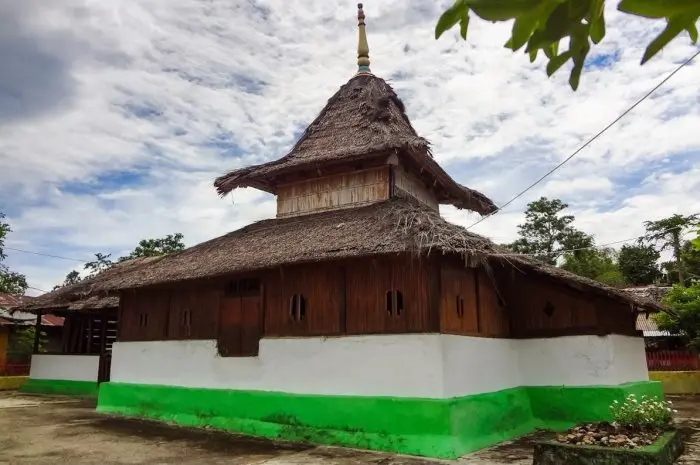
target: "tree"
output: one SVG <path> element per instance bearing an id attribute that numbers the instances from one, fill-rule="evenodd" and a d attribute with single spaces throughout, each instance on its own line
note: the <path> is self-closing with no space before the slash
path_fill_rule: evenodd
<path id="1" fill-rule="evenodd" d="M 697 236 L 695 239 L 691 240 L 691 243 L 695 249 L 695 250 L 700 252 L 700 228 L 697 232 Z"/>
<path id="2" fill-rule="evenodd" d="M 616 255 L 614 250 L 609 248 L 603 249 L 589 249 L 571 252 L 564 254 L 564 262 L 561 267 L 573 273 L 613 286 L 620 286 L 626 284 L 626 279 L 622 274 L 616 262 Z"/>
<path id="3" fill-rule="evenodd" d="M 170 234 L 163 238 L 151 239 L 145 239 L 140 241 L 138 246 L 132 251 L 130 255 L 121 258 L 120 260 L 130 259 L 140 257 L 149 257 L 169 254 L 172 253 L 179 252 L 185 249 L 185 244 L 181 241 L 184 237 L 182 233 L 175 233 L 174 235 Z"/>
<path id="4" fill-rule="evenodd" d="M 115 264 L 110 258 L 111 254 L 95 253 L 95 260 L 88 262 L 84 265 L 84 270 L 89 270 L 88 277 L 92 277 L 101 272 L 109 268 Z"/>
<path id="5" fill-rule="evenodd" d="M 700 350 L 700 285 L 696 285 L 688 287 L 684 287 L 680 285 L 674 285 L 664 299 L 664 303 L 674 311 L 670 312 L 661 312 L 655 315 L 654 318 L 660 330 L 682 335 L 686 338 L 688 346 L 696 351 Z"/>
<path id="6" fill-rule="evenodd" d="M 683 265 L 683 271 L 686 278 L 686 283 L 699 280 L 700 278 L 700 250 L 696 249 L 691 241 L 685 241 L 681 247 L 681 261 Z M 661 265 L 667 274 L 669 283 L 675 284 L 679 283 L 678 272 L 678 263 L 674 260 L 672 261 L 665 262 Z"/>
<path id="7" fill-rule="evenodd" d="M 660 271 L 657 262 L 660 257 L 660 253 L 651 245 L 623 245 L 618 255 L 618 265 L 621 272 L 628 282 L 635 285 L 645 285 L 652 284 L 656 278 L 660 277 Z"/>
<path id="8" fill-rule="evenodd" d="M 34 326 L 28 326 L 19 330 L 12 339 L 11 345 L 8 350 L 16 354 L 28 355 L 33 353 L 35 335 L 36 331 Z M 44 352 L 44 348 L 47 341 L 47 335 L 44 331 L 40 331 L 39 336 L 39 341 L 38 352 Z"/>
<path id="9" fill-rule="evenodd" d="M 29 287 L 25 276 L 19 273 L 10 271 L 8 266 L 1 262 L 7 257 L 4 253 L 4 241 L 6 237 L 12 230 L 9 224 L 2 221 L 5 217 L 4 213 L 0 211 L 0 292 L 18 295 L 23 295 Z"/>
<path id="10" fill-rule="evenodd" d="M 95 260 L 86 263 L 84 269 L 88 271 L 87 277 L 92 277 L 111 267 L 117 263 L 134 258 L 164 255 L 184 250 L 185 246 L 182 240 L 184 237 L 182 233 L 174 233 L 161 238 L 141 240 L 138 245 L 129 255 L 121 257 L 115 262 L 110 259 L 111 254 L 95 253 Z M 66 277 L 63 284 L 55 286 L 54 289 L 64 286 L 78 283 L 81 279 L 79 271 L 73 270 Z"/>
<path id="11" fill-rule="evenodd" d="M 577 89 L 586 58 L 593 45 L 600 43 L 606 34 L 605 13 L 605 0 L 456 0 L 453 5 L 442 14 L 435 27 L 436 40 L 446 31 L 459 24 L 461 37 L 466 41 L 471 12 L 486 21 L 501 22 L 513 20 L 512 35 L 504 46 L 514 51 L 524 48 L 533 63 L 541 50 L 548 59 L 546 70 L 549 77 L 570 60 L 573 64 L 568 82 L 573 90 Z M 647 46 L 641 61 L 642 66 L 672 40 L 685 30 L 695 44 L 698 38 L 696 24 L 700 15 L 700 3 L 696 0 L 620 0 L 616 9 L 630 15 L 656 20 L 666 19 L 666 28 Z M 561 41 L 568 45 L 568 50 L 559 51 Z"/>
<path id="12" fill-rule="evenodd" d="M 82 279 L 78 271 L 74 270 L 73 270 L 67 274 L 62 284 L 54 286 L 53 290 L 57 289 L 61 287 L 72 285 L 77 283 L 81 281 Z"/>
<path id="13" fill-rule="evenodd" d="M 574 216 L 560 214 L 569 206 L 558 199 L 549 200 L 545 196 L 528 204 L 525 223 L 518 226 L 519 238 L 509 246 L 515 253 L 530 254 L 547 263 L 554 265 L 565 250 L 591 247 L 594 243 L 593 237 L 574 228 L 571 224 L 574 220 Z"/>
<path id="14" fill-rule="evenodd" d="M 700 223 L 699 219 L 700 215 L 696 214 L 685 216 L 679 214 L 675 214 L 670 217 L 655 221 L 646 221 L 644 224 L 646 228 L 646 234 L 643 240 L 649 243 L 661 244 L 661 250 L 672 249 L 673 255 L 677 269 L 679 284 L 685 285 L 686 279 L 682 254 L 682 245 L 681 238 L 686 230 L 696 226 Z"/>

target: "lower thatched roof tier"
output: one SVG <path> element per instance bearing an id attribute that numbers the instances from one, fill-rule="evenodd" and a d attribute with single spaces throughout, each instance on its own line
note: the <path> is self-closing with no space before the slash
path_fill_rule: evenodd
<path id="1" fill-rule="evenodd" d="M 410 252 L 424 254 L 455 254 L 463 257 L 466 265 L 504 266 L 522 272 L 548 276 L 567 286 L 615 299 L 645 310 L 660 310 L 658 303 L 542 263 L 528 257 L 511 254 L 488 239 L 446 221 L 437 213 L 409 199 L 393 199 L 360 208 L 341 210 L 289 218 L 264 220 L 174 254 L 161 257 L 119 273 L 106 273 L 91 284 L 92 292 L 104 293 L 159 284 L 214 277 L 300 263 L 310 263 L 338 259 Z"/>
<path id="2" fill-rule="evenodd" d="M 110 268 L 92 277 L 84 279 L 72 285 L 63 286 L 40 296 L 14 308 L 17 310 L 35 313 L 40 312 L 48 312 L 61 310 L 78 311 L 99 310 L 119 306 L 119 297 L 111 296 L 95 287 L 97 282 L 115 278 L 123 273 L 127 273 L 160 257 L 143 257 L 119 262 Z"/>
<path id="3" fill-rule="evenodd" d="M 275 193 L 275 177 L 292 172 L 309 169 L 313 171 L 339 164 L 385 158 L 390 154 L 397 154 L 427 174 L 439 186 L 438 199 L 442 204 L 451 204 L 461 209 L 468 209 L 485 215 L 498 209 L 486 195 L 455 182 L 431 156 L 428 141 L 417 134 L 407 116 L 403 104 L 391 86 L 382 79 L 370 74 L 360 74 L 349 80 L 329 101 L 317 117 L 309 126 L 288 154 L 275 161 L 234 170 L 216 179 L 214 184 L 219 194 L 224 195 L 239 187 L 252 187 Z"/>

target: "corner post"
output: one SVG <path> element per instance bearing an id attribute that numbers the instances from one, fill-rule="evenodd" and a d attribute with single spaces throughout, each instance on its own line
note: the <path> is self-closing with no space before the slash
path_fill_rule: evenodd
<path id="1" fill-rule="evenodd" d="M 35 332 L 33 346 L 32 354 L 37 354 L 39 350 L 39 341 L 41 329 L 42 313 L 43 312 L 38 312 L 35 324 Z"/>

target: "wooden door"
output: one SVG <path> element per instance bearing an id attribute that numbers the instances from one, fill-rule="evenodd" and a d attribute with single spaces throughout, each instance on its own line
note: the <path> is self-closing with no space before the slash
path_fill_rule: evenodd
<path id="1" fill-rule="evenodd" d="M 220 307 L 220 319 L 218 343 L 218 349 L 221 356 L 258 356 L 259 341 L 262 331 L 262 315 L 259 295 L 254 296 L 233 296 L 222 299 Z"/>

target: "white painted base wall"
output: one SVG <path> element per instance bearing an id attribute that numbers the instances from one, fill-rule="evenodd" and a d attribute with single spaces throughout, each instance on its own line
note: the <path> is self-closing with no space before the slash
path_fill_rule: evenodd
<path id="1" fill-rule="evenodd" d="M 38 354 L 34 354 L 31 359 L 30 374 L 31 379 L 67 380 L 78 381 L 97 381 L 98 377 L 99 361 L 99 356 L 87 355 Z"/>
<path id="2" fill-rule="evenodd" d="M 324 338 L 273 338 L 261 340 L 259 357 L 237 358 L 219 358 L 214 340 L 127 342 L 116 342 L 113 347 L 111 381 L 116 382 L 230 389 L 276 391 L 308 394 L 448 398 L 523 386 L 567 385 L 571 386 L 612 385 L 648 379 L 643 339 L 625 336 L 573 336 L 557 338 L 521 340 L 486 338 L 436 334 L 405 334 Z"/>

